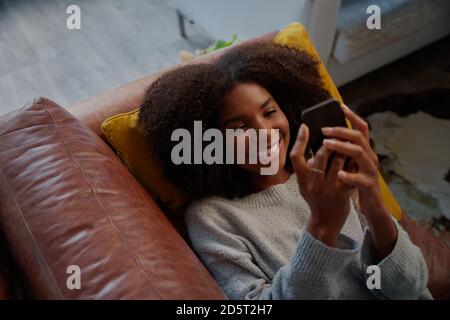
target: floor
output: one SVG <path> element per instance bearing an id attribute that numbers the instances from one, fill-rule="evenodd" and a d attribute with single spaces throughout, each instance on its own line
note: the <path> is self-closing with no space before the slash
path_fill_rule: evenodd
<path id="1" fill-rule="evenodd" d="M 450 190 L 449 181 L 442 172 L 449 170 L 450 161 L 446 147 L 448 136 L 448 131 L 441 128 L 448 127 L 449 101 L 448 93 L 444 95 L 450 88 L 450 36 L 449 36 L 358 79 L 340 88 L 340 92 L 346 104 L 358 111 L 361 115 L 379 112 L 367 118 L 372 127 L 371 136 L 374 140 L 376 150 L 387 150 L 385 145 L 379 144 L 386 138 L 393 143 L 397 135 L 402 135 L 403 144 L 398 144 L 393 159 L 384 159 L 380 164 L 383 169 L 391 190 L 394 194 L 402 207 L 415 219 L 433 225 L 433 230 L 440 234 L 444 229 L 450 235 L 450 225 L 449 212 L 434 204 L 435 200 L 441 203 L 448 203 L 448 198 L 433 198 L 432 193 L 423 192 L 423 184 L 419 187 L 414 183 L 421 180 L 431 180 L 432 175 L 439 172 L 439 183 L 433 183 L 434 188 L 441 187 L 433 194 L 448 194 Z M 419 112 L 405 118 L 400 118 L 386 110 L 385 105 L 379 105 L 379 101 L 387 101 L 391 95 L 402 96 L 424 95 L 431 90 L 436 93 L 436 102 L 432 105 L 422 105 L 418 111 L 432 111 L 434 118 Z M 380 129 L 378 120 L 383 118 L 386 125 Z M 404 167 L 390 173 L 392 167 L 399 169 L 399 160 Z M 395 127 L 395 133 L 387 133 Z M 397 171 L 405 171 L 403 177 Z M 450 236 L 447 244 L 450 248 Z M 432 125 L 439 121 L 440 125 Z M 387 136 L 383 139 L 379 138 L 383 135 Z M 406 172 L 409 164 L 410 172 Z M 417 109 L 415 104 L 411 109 Z"/>
<path id="2" fill-rule="evenodd" d="M 0 115 L 19 107 L 34 97 L 45 96 L 64 106 L 160 70 L 179 62 L 178 53 L 181 49 L 194 52 L 196 48 L 204 48 L 210 45 L 212 41 L 208 34 L 195 24 L 186 26 L 188 40 L 183 39 L 179 34 L 174 0 L 38 0 L 0 0 Z M 81 11 L 81 30 L 66 29 L 66 8 L 73 3 L 79 4 Z"/>

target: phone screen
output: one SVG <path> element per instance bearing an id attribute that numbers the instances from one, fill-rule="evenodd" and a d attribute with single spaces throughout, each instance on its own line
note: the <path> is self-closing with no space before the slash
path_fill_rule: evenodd
<path id="1" fill-rule="evenodd" d="M 308 150 L 315 154 L 322 145 L 324 138 L 325 138 L 322 133 L 321 128 L 326 127 L 333 127 L 338 126 L 347 127 L 345 116 L 338 101 L 334 99 L 330 99 L 307 109 L 302 112 L 302 122 L 308 126 L 310 134 L 308 146 Z"/>

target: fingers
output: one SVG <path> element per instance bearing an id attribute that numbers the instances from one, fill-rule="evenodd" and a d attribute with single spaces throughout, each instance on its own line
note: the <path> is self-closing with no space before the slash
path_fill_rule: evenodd
<path id="1" fill-rule="evenodd" d="M 351 159 L 348 160 L 347 164 L 344 169 L 346 172 L 355 173 L 358 171 L 358 166 L 355 160 Z"/>
<path id="2" fill-rule="evenodd" d="M 368 141 L 369 138 L 369 128 L 367 122 L 365 121 L 361 118 L 348 107 L 344 104 L 342 104 L 342 109 L 345 115 L 352 125 L 352 127 L 361 132 Z"/>
<path id="3" fill-rule="evenodd" d="M 357 162 L 359 168 L 369 174 L 373 174 L 377 172 L 377 168 L 369 157 L 365 151 L 361 146 L 346 142 L 330 139 L 325 139 L 324 144 L 328 149 L 332 150 L 347 156 L 353 159 Z"/>
<path id="4" fill-rule="evenodd" d="M 342 140 L 346 140 L 358 145 L 365 149 L 365 150 L 372 160 L 372 161 L 378 165 L 378 159 L 375 153 L 371 147 L 368 138 L 365 137 L 361 131 L 351 129 L 342 127 L 326 127 L 322 128 L 322 132 L 325 136 L 330 137 L 337 138 Z"/>
<path id="5" fill-rule="evenodd" d="M 313 183 L 312 184 L 313 186 L 317 188 L 321 187 L 321 185 L 325 178 L 325 172 L 327 168 L 328 160 L 331 153 L 330 149 L 329 151 L 325 146 L 322 146 L 316 153 L 314 157 L 314 162 L 312 166 L 311 178 Z"/>
<path id="6" fill-rule="evenodd" d="M 307 160 L 307 166 L 310 171 L 314 166 L 314 161 L 315 161 L 314 157 L 311 157 L 311 158 Z"/>
<path id="7" fill-rule="evenodd" d="M 335 153 L 333 156 L 327 175 L 327 179 L 330 183 L 334 183 L 338 180 L 337 176 L 339 171 L 344 169 L 344 165 L 345 163 L 346 157 L 340 154 Z"/>
<path id="8" fill-rule="evenodd" d="M 325 136 L 329 137 L 338 138 L 342 140 L 347 140 L 361 145 L 366 144 L 368 145 L 368 141 L 363 135 L 360 131 L 352 129 L 341 127 L 324 127 L 323 129 L 322 127 L 322 132 Z"/>
<path id="9" fill-rule="evenodd" d="M 350 186 L 352 186 L 364 189 L 370 187 L 372 182 L 366 175 L 358 173 L 350 173 L 342 170 L 338 172 L 338 179 L 342 182 Z"/>
<path id="10" fill-rule="evenodd" d="M 309 137 L 309 130 L 306 125 L 302 124 L 300 128 L 295 142 L 291 150 L 290 155 L 291 163 L 296 173 L 298 178 L 303 178 L 308 171 L 308 168 L 305 161 L 304 155 L 307 145 Z"/>

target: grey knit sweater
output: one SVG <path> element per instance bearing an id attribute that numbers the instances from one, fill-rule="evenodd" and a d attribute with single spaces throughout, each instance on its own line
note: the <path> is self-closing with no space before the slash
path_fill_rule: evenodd
<path id="1" fill-rule="evenodd" d="M 263 191 L 232 200 L 219 197 L 209 197 L 193 202 L 186 211 L 185 220 L 188 230 L 188 234 L 195 251 L 221 287 L 229 299 L 376 299 L 432 299 L 431 295 L 426 287 L 428 275 L 426 264 L 420 250 L 411 243 L 405 231 L 395 221 L 398 231 L 398 237 L 393 251 L 377 264 L 375 251 L 369 231 L 352 204 L 350 214 L 340 233 L 337 248 L 331 248 L 316 239 L 305 230 L 310 213 L 309 207 L 299 192 L 295 173 L 285 183 L 274 185 Z M 367 272 L 367 266 L 376 264 L 380 268 L 381 289 L 367 289 L 366 280 L 372 272 Z"/>

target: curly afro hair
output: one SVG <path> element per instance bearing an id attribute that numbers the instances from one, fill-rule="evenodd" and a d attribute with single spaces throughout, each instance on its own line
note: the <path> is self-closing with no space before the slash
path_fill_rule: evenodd
<path id="1" fill-rule="evenodd" d="M 193 138 L 194 120 L 202 120 L 202 129 L 218 128 L 218 111 L 223 105 L 224 96 L 237 84 L 253 82 L 262 86 L 271 94 L 286 116 L 289 122 L 291 137 L 295 137 L 301 123 L 301 112 L 306 108 L 330 98 L 330 94 L 325 90 L 317 69 L 318 62 L 307 53 L 269 42 L 263 43 L 241 44 L 231 48 L 216 62 L 211 64 L 194 64 L 181 66 L 165 73 L 149 86 L 139 112 L 139 119 L 143 124 L 147 137 L 151 143 L 153 155 L 161 162 L 163 176 L 181 190 L 192 200 L 210 196 L 220 196 L 228 198 L 241 197 L 251 192 L 247 173 L 235 165 L 229 164 L 174 164 L 171 159 L 172 148 L 179 142 L 171 142 L 171 135 L 174 130 L 180 128 L 187 129 Z M 287 150 L 290 151 L 295 140 L 292 138 Z M 288 156 L 286 165 L 290 167 L 290 161 Z"/>

